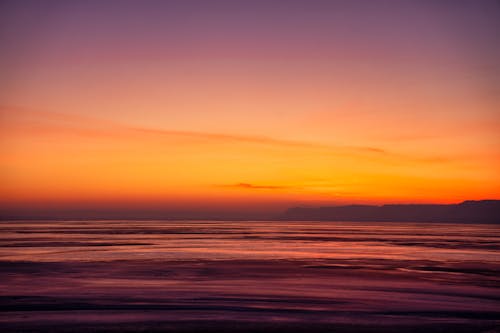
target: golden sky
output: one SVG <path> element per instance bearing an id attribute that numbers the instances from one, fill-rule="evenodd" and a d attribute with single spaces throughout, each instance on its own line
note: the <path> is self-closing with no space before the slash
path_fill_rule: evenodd
<path id="1" fill-rule="evenodd" d="M 499 11 L 497 1 L 461 2 L 452 8 L 445 2 L 403 1 L 399 2 L 321 1 L 274 1 L 206 2 L 188 1 L 101 2 L 97 1 L 55 1 L 46 6 L 35 1 L 2 3 L 0 44 L 5 51 L 0 56 L 0 165 L 2 207 L 72 206 L 97 207 L 182 207 L 186 209 L 203 209 L 207 207 L 253 207 L 280 208 L 296 204 L 426 202 L 449 202 L 500 197 Z"/>

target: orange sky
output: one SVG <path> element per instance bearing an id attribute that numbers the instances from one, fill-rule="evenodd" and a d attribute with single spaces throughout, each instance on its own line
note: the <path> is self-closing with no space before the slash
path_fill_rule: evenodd
<path id="1" fill-rule="evenodd" d="M 286 10 L 276 3 L 269 7 L 258 1 L 249 9 L 216 1 L 219 7 L 208 10 L 197 1 L 164 3 L 147 1 L 142 5 L 130 2 L 117 10 L 112 4 L 75 5 L 19 6 L 13 2 L 5 6 L 0 41 L 9 50 L 0 59 L 0 66 L 4 74 L 0 91 L 1 207 L 77 206 L 94 207 L 179 207 L 190 210 L 211 207 L 253 207 L 280 208 L 298 204 L 418 202 L 447 202 L 500 197 L 500 110 L 498 76 L 500 53 L 494 42 L 499 23 L 490 12 L 498 9 L 494 2 L 448 11 L 445 6 L 431 7 L 411 1 L 387 11 L 368 6 L 351 6 L 343 1 L 343 14 L 319 0 L 323 8 L 295 0 Z M 193 22 L 163 20 L 161 12 L 193 18 Z"/>

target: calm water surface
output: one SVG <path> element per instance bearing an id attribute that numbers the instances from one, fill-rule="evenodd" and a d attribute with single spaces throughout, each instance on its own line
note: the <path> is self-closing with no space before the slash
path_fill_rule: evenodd
<path id="1" fill-rule="evenodd" d="M 269 326 L 301 331 L 339 329 L 350 331 L 410 327 L 424 330 L 498 332 L 500 321 L 500 226 L 494 225 L 403 223 L 294 222 L 146 221 L 0 221 L 0 308 L 0 325 L 12 331 L 128 330 L 209 329 L 235 331 L 255 328 L 269 331 Z"/>

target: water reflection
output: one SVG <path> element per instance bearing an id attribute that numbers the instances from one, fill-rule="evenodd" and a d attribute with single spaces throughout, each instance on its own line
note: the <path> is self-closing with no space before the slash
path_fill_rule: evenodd
<path id="1" fill-rule="evenodd" d="M 500 228 L 494 225 L 381 223 L 163 221 L 56 221 L 38 222 L 22 221 L 0 223 L 1 309 L 0 322 L 12 328 L 37 322 L 61 323 L 78 317 L 84 323 L 99 321 L 124 323 L 135 317 L 134 322 L 147 320 L 176 322 L 190 320 L 265 322 L 288 321 L 306 323 L 422 324 L 427 323 L 479 323 L 496 326 L 500 317 Z M 121 311 L 128 313 L 128 319 L 119 319 Z M 24 314 L 23 320 L 16 319 L 18 314 Z M 50 310 L 50 316 L 41 316 Z"/>

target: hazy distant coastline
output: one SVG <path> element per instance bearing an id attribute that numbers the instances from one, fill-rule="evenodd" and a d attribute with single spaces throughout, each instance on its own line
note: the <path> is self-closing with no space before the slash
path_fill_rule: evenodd
<path id="1" fill-rule="evenodd" d="M 288 209 L 281 218 L 285 220 L 326 220 L 349 221 L 370 221 L 393 222 L 399 221 L 406 222 L 447 222 L 464 223 L 468 222 L 481 223 L 500 223 L 500 200 L 483 200 L 479 201 L 467 201 L 457 204 L 392 204 L 379 206 L 369 205 L 357 205 L 337 206 L 319 207 L 315 208 L 297 207 Z"/>
<path id="2" fill-rule="evenodd" d="M 281 213 L 270 213 L 242 211 L 238 212 L 191 210 L 187 211 L 175 211 L 158 209 L 154 210 L 118 210 L 114 209 L 90 210 L 56 210 L 20 211 L 0 211 L 0 220 L 194 220 L 243 221 L 267 221 L 280 220 L 296 221 L 307 220 L 318 221 L 403 222 L 442 222 L 465 223 L 500 223 L 500 200 L 481 200 L 477 201 L 466 201 L 456 204 L 403 204 L 369 205 L 356 205 L 309 207 L 292 207 Z"/>

